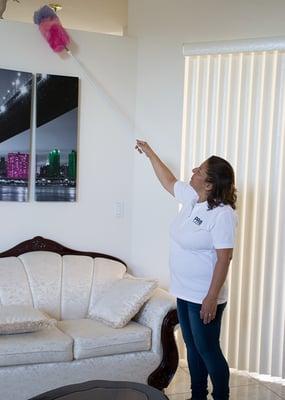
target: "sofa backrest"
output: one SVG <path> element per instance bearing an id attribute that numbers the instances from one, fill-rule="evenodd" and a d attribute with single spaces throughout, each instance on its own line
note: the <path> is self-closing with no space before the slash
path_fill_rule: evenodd
<path id="1" fill-rule="evenodd" d="M 49 314 L 50 316 L 59 320 L 64 319 L 76 319 L 85 318 L 88 312 L 89 307 L 93 305 L 100 296 L 100 295 L 114 280 L 122 278 L 126 271 L 125 265 L 121 262 L 101 257 L 94 258 L 89 256 L 79 255 L 62 255 L 49 251 L 32 251 L 20 255 L 16 257 L 8 257 L 0 258 L 0 304 L 4 305 L 15 304 L 31 305 Z"/>

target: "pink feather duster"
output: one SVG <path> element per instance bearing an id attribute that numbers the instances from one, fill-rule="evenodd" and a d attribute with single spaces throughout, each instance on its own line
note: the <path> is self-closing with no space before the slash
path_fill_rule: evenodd
<path id="1" fill-rule="evenodd" d="M 45 39 L 46 39 L 50 46 L 54 51 L 58 53 L 64 50 L 68 50 L 68 47 L 70 43 L 70 38 L 68 34 L 61 24 L 61 23 L 55 12 L 48 6 L 44 6 L 34 14 L 34 21 L 39 27 L 40 31 Z"/>
<path id="2" fill-rule="evenodd" d="M 45 39 L 46 39 L 52 49 L 56 52 L 60 52 L 68 48 L 69 43 L 70 45 L 70 40 L 69 36 L 65 30 L 62 26 L 58 18 L 52 20 L 48 19 L 49 20 L 44 20 L 39 26 L 40 31 Z"/>

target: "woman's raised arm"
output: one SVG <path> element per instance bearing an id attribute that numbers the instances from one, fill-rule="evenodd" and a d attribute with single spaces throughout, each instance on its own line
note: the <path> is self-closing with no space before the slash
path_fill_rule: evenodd
<path id="1" fill-rule="evenodd" d="M 137 140 L 137 143 L 135 147 L 139 153 L 143 153 L 149 158 L 155 173 L 161 184 L 168 192 L 174 196 L 174 185 L 177 179 L 168 168 L 160 159 L 157 155 L 148 144 L 147 142 L 141 140 Z"/>

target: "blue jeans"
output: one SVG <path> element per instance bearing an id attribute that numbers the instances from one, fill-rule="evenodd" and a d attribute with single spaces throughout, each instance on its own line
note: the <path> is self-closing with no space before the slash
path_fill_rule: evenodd
<path id="1" fill-rule="evenodd" d="M 201 304 L 192 303 L 181 299 L 177 299 L 177 306 L 179 322 L 181 327 L 183 338 L 185 342 L 187 350 L 187 357 L 191 380 L 192 400 L 206 400 L 208 392 L 207 387 L 207 379 L 209 374 L 213 387 L 213 391 L 212 395 L 214 400 L 229 400 L 229 368 L 221 350 L 219 341 L 222 316 L 226 303 L 218 305 L 215 319 L 208 324 L 204 324 L 200 317 Z"/>

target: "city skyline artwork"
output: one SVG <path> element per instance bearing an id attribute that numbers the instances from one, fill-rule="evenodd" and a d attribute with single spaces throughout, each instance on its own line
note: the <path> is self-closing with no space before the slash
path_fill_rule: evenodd
<path id="1" fill-rule="evenodd" d="M 35 201 L 59 201 L 72 202 L 76 201 L 77 140 L 78 110 L 78 78 L 62 76 L 37 74 L 36 80 L 37 100 L 36 157 L 36 175 L 35 180 L 36 184 L 35 197 Z"/>
<path id="2" fill-rule="evenodd" d="M 78 78 L 74 77 L 40 74 L 34 75 L 28 72 L 14 70 L 0 69 L 0 201 L 16 201 L 25 202 L 29 200 L 29 188 L 35 196 L 31 196 L 37 201 L 58 201 L 71 202 L 76 201 L 77 165 L 77 137 L 78 115 Z M 33 82 L 34 76 L 36 89 L 36 113 L 35 152 L 35 157 L 31 158 L 31 131 Z M 35 172 L 34 187 L 31 187 L 30 178 L 31 164 Z"/>
<path id="3" fill-rule="evenodd" d="M 30 134 L 31 119 L 32 81 L 33 75 L 27 72 L 4 69 L 0 69 L 0 201 L 15 201 L 24 202 L 29 200 L 29 192 L 30 150 L 31 132 Z"/>

